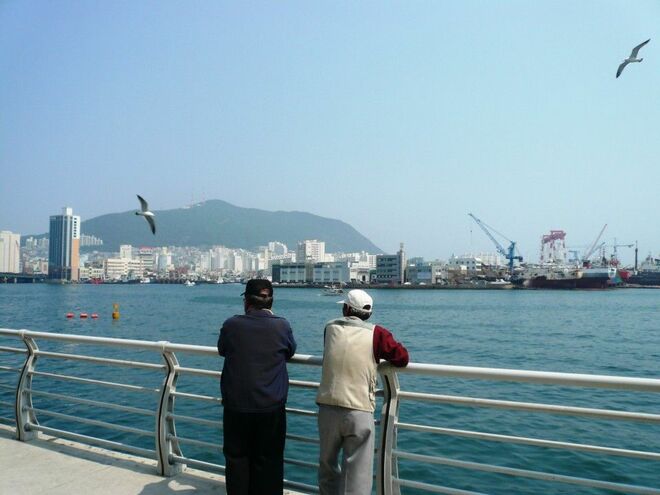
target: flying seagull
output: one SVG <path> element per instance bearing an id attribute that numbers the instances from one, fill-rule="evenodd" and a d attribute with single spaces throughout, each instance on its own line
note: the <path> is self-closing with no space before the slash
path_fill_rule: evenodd
<path id="1" fill-rule="evenodd" d="M 147 201 L 143 199 L 140 195 L 137 195 L 141 205 L 141 211 L 139 212 L 136 211 L 135 214 L 138 215 L 143 216 L 147 221 L 154 236 L 156 231 L 155 222 L 155 217 L 154 213 L 150 211 L 148 205 Z"/>
<path id="2" fill-rule="evenodd" d="M 635 62 L 641 62 L 644 58 L 637 58 L 638 53 L 640 49 L 648 43 L 649 43 L 650 39 L 649 39 L 644 42 L 640 44 L 633 48 L 631 55 L 620 64 L 617 71 L 616 78 L 618 78 L 627 64 Z"/>

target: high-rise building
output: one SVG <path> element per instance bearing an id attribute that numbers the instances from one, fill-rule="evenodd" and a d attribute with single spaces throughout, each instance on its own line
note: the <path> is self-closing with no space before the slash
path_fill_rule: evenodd
<path id="1" fill-rule="evenodd" d="M 54 215 L 50 217 L 49 245 L 48 278 L 52 280 L 71 281 L 77 281 L 79 277 L 79 255 L 80 233 L 80 216 L 74 216 L 72 208 L 64 207 L 61 215 Z"/>
<path id="2" fill-rule="evenodd" d="M 298 242 L 297 246 L 296 261 L 300 263 L 309 261 L 314 262 L 321 262 L 325 261 L 325 242 L 316 240 L 306 240 Z"/>
<path id="3" fill-rule="evenodd" d="M 9 231 L 0 231 L 0 272 L 11 273 L 20 273 L 20 234 L 16 234 Z"/>

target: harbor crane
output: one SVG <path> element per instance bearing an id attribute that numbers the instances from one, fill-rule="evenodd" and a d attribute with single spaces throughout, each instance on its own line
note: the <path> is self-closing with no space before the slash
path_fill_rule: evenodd
<path id="1" fill-rule="evenodd" d="M 600 246 L 597 246 L 598 242 L 600 239 L 608 224 L 605 224 L 591 246 L 585 254 L 582 259 L 583 266 L 589 266 L 589 259 Z"/>
<path id="2" fill-rule="evenodd" d="M 513 269 L 514 261 L 517 260 L 521 262 L 523 261 L 523 257 L 519 255 L 515 256 L 516 246 L 516 242 L 512 241 L 488 225 L 471 213 L 468 214 L 485 233 L 495 245 L 498 252 L 508 260 L 509 274 L 513 276 Z M 502 246 L 493 235 L 491 231 L 499 235 L 510 243 L 507 249 Z"/>
<path id="3" fill-rule="evenodd" d="M 613 253 L 611 256 L 611 261 L 617 263 L 618 265 L 619 261 L 617 252 L 617 248 L 622 247 L 628 248 L 632 248 L 635 247 L 635 243 L 620 244 L 618 243 L 616 238 L 614 238 L 614 244 L 607 246 L 613 248 Z"/>

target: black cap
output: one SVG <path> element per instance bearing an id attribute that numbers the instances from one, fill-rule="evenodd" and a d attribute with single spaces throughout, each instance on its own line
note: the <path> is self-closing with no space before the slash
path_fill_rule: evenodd
<path id="1" fill-rule="evenodd" d="M 266 279 L 250 279 L 247 283 L 244 292 L 240 295 L 246 295 L 259 296 L 263 297 L 262 291 L 266 289 L 268 290 L 268 297 L 272 297 L 273 293 L 272 285 L 270 281 Z"/>

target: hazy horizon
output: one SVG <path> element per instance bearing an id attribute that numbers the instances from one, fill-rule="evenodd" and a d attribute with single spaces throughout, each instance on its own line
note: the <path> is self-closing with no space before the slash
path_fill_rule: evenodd
<path id="1" fill-rule="evenodd" d="M 660 253 L 659 209 L 660 40 L 657 36 L 660 4 L 648 0 L 631 6 L 624 2 L 471 2 L 343 3 L 268 2 L 179 4 L 170 2 L 54 3 L 9 0 L 0 4 L 0 228 L 26 235 L 48 232 L 48 218 L 68 205 L 84 219 L 138 208 L 135 193 L 145 197 L 154 211 L 177 208 L 202 200 L 221 199 L 237 206 L 273 211 L 304 211 L 346 222 L 387 252 L 395 252 L 403 241 L 410 256 L 445 259 L 452 254 L 495 251 L 494 246 L 467 214 L 471 212 L 517 243 L 525 259 L 537 261 L 541 236 L 553 229 L 566 230 L 568 246 L 589 246 L 605 223 L 609 224 L 601 240 L 623 244 L 639 241 L 640 257 Z M 650 37 L 652 41 L 639 52 L 644 62 L 629 65 L 617 80 L 616 69 L 634 46 Z M 633 250 L 620 248 L 619 256 L 632 263 Z"/>

